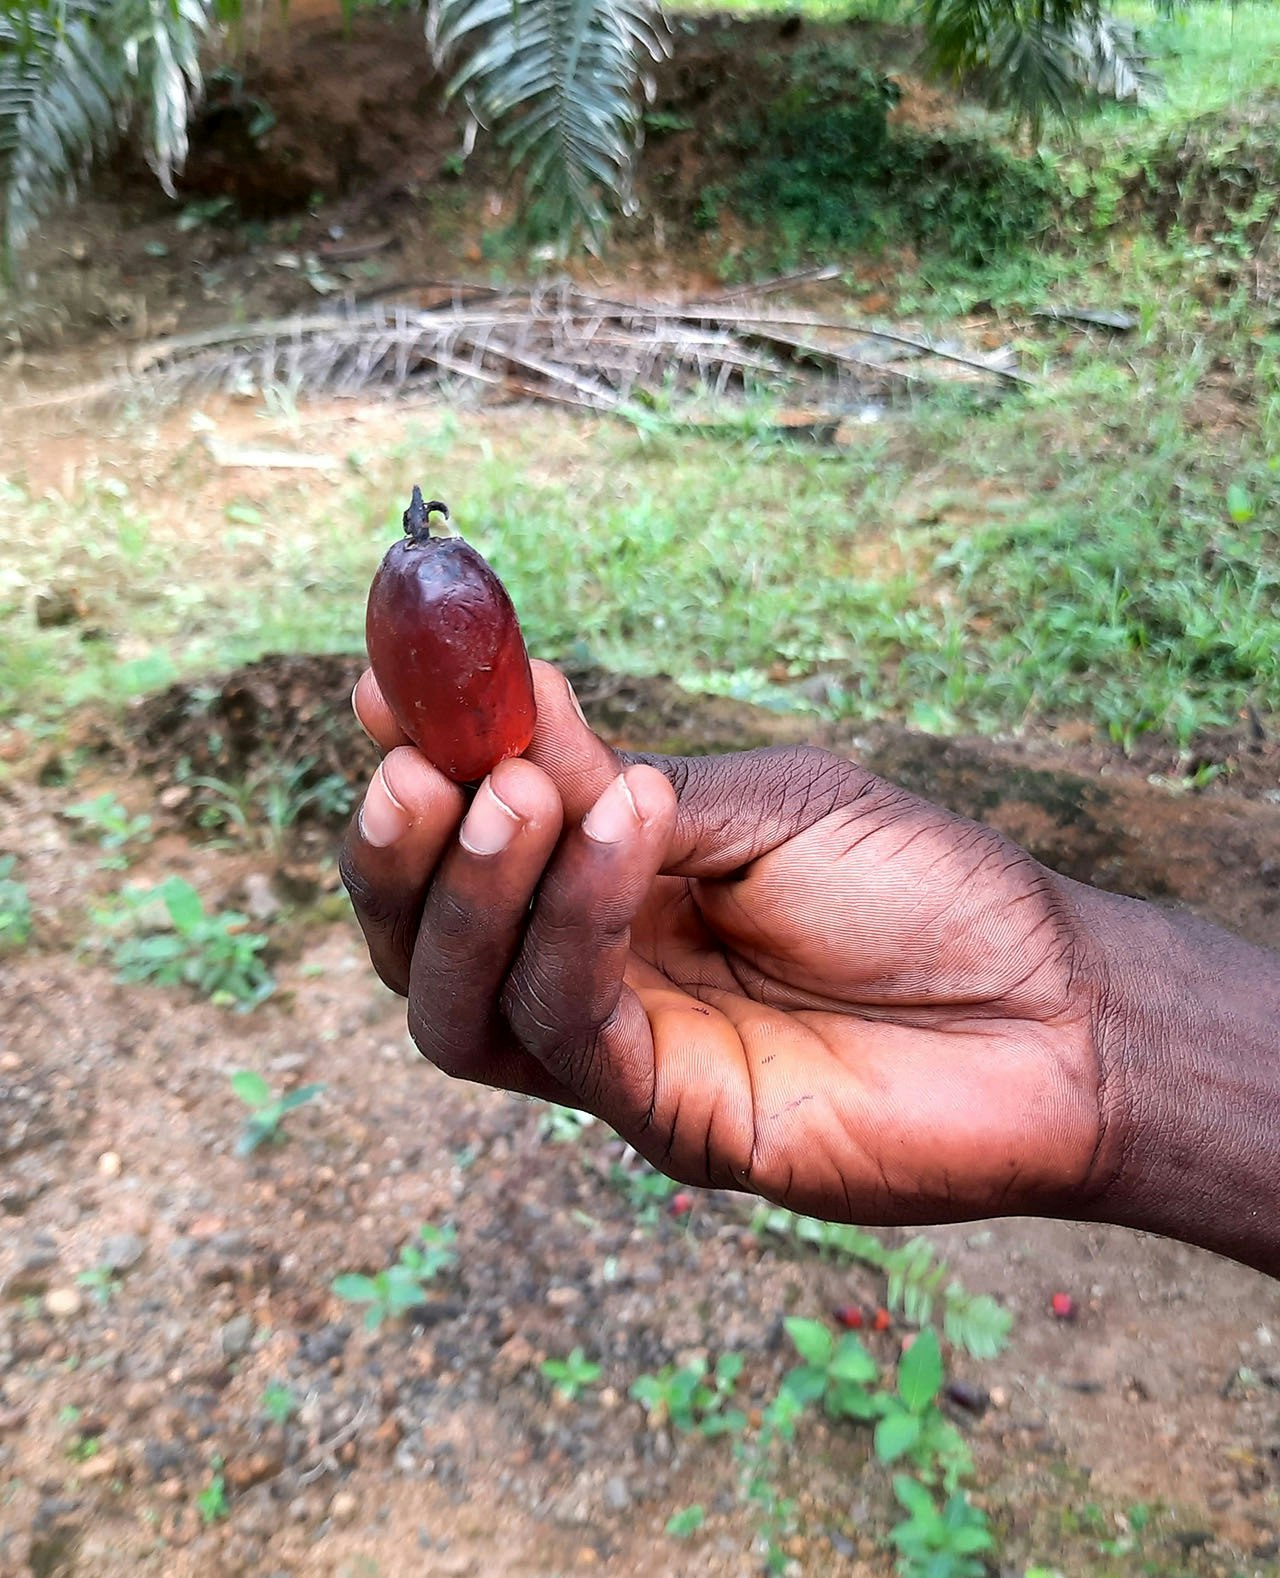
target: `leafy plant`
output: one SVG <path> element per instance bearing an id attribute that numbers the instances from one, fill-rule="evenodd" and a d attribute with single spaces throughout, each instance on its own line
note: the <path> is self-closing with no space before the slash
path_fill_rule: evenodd
<path id="1" fill-rule="evenodd" d="M 0 857 L 0 953 L 24 946 L 32 935 L 32 911 L 27 887 L 12 875 L 16 864 L 15 856 Z"/>
<path id="2" fill-rule="evenodd" d="M 97 1456 L 101 1450 L 101 1441 L 98 1436 L 77 1434 L 68 1443 L 64 1450 L 64 1454 L 71 1462 L 84 1463 Z"/>
<path id="3" fill-rule="evenodd" d="M 854 1225 L 824 1222 L 792 1213 L 780 1207 L 759 1206 L 752 1216 L 752 1230 L 809 1244 L 825 1257 L 865 1264 L 886 1275 L 886 1307 L 914 1325 L 924 1325 L 932 1319 L 939 1296 L 942 1302 L 942 1326 L 947 1339 L 979 1359 L 995 1358 L 1006 1345 L 1013 1317 L 988 1295 L 969 1294 L 958 1282 L 945 1283 L 947 1267 L 928 1240 L 918 1236 L 892 1250 L 873 1234 Z"/>
<path id="4" fill-rule="evenodd" d="M 734 1451 L 739 1467 L 739 1495 L 756 1514 L 758 1539 L 763 1549 L 766 1569 L 771 1574 L 784 1574 L 789 1564 L 784 1542 L 795 1526 L 796 1503 L 779 1492 L 774 1472 L 775 1459 L 787 1451 L 795 1438 L 798 1424 L 805 1411 L 805 1404 L 784 1386 L 762 1410 L 759 1429 L 734 1441 Z"/>
<path id="5" fill-rule="evenodd" d="M 634 1165 L 628 1167 L 618 1163 L 611 1164 L 608 1176 L 609 1183 L 623 1195 L 641 1227 L 654 1227 L 661 1218 L 662 1209 L 680 1187 L 676 1182 L 637 1158 Z"/>
<path id="6" fill-rule="evenodd" d="M 298 1410 L 297 1400 L 289 1388 L 281 1383 L 272 1383 L 265 1388 L 260 1403 L 261 1414 L 271 1423 L 280 1427 L 285 1426 Z"/>
<path id="7" fill-rule="evenodd" d="M 890 1539 L 899 1552 L 898 1571 L 902 1578 L 981 1578 L 988 1570 L 977 1554 L 993 1549 L 994 1539 L 984 1514 L 972 1505 L 962 1492 L 952 1492 L 940 1510 L 929 1490 L 917 1480 L 898 1474 L 893 1481 L 895 1495 L 909 1515 L 890 1532 Z"/>
<path id="8" fill-rule="evenodd" d="M 595 1123 L 594 1115 L 580 1110 L 549 1102 L 539 1117 L 539 1134 L 550 1142 L 560 1144 L 573 1143 L 581 1139 L 586 1129 Z"/>
<path id="9" fill-rule="evenodd" d="M 701 1529 L 705 1521 L 705 1508 L 700 1504 L 693 1504 L 672 1514 L 665 1525 L 665 1534 L 677 1538 L 688 1538 Z"/>
<path id="10" fill-rule="evenodd" d="M 555 239 L 566 240 L 578 232 L 595 244 L 607 223 L 602 191 L 626 213 L 632 206 L 632 167 L 643 118 L 642 61 L 659 62 L 667 52 L 667 34 L 654 0 L 540 0 L 514 8 L 505 0 L 433 0 L 428 10 L 428 39 L 438 68 L 455 68 L 446 92 L 464 96 L 476 124 L 496 127 L 499 142 L 509 149 L 513 166 L 523 167 L 530 219 Z"/>
<path id="11" fill-rule="evenodd" d="M 781 1393 L 790 1396 L 798 1409 L 818 1404 L 831 1419 L 874 1424 L 873 1447 L 877 1459 L 888 1466 L 905 1459 L 914 1465 L 920 1480 L 899 1476 L 895 1484 L 915 1487 L 898 1495 L 911 1516 L 890 1537 L 899 1550 L 902 1578 L 965 1578 L 983 1569 L 966 1565 L 975 1551 L 989 1549 L 992 1543 L 985 1519 L 959 1491 L 959 1481 L 972 1472 L 972 1461 L 962 1437 L 936 1405 L 945 1376 L 939 1340 L 932 1328 L 921 1331 L 900 1358 L 894 1387 L 881 1386 L 876 1361 L 854 1333 L 836 1336 L 821 1322 L 795 1317 L 784 1324 L 801 1362 L 785 1376 Z M 940 1514 L 928 1487 L 939 1483 L 949 1498 Z"/>
<path id="12" fill-rule="evenodd" d="M 78 1274 L 75 1279 L 76 1283 L 87 1290 L 96 1303 L 103 1307 L 108 1306 L 112 1298 L 122 1285 L 112 1266 L 101 1265 L 86 1270 Z"/>
<path id="13" fill-rule="evenodd" d="M 105 858 L 100 862 L 100 869 L 123 870 L 129 865 L 125 851 L 129 846 L 149 842 L 151 837 L 152 818 L 144 814 L 131 815 L 115 794 L 108 791 L 93 798 L 68 807 L 63 812 L 64 816 L 79 823 L 86 833 L 96 833 Z"/>
<path id="14" fill-rule="evenodd" d="M 567 1402 L 574 1402 L 584 1389 L 598 1380 L 602 1372 L 599 1364 L 586 1359 L 584 1349 L 576 1346 L 567 1357 L 559 1360 L 549 1358 L 541 1363 L 540 1372 L 545 1379 L 552 1383 L 557 1393 Z"/>
<path id="15" fill-rule="evenodd" d="M 368 1305 L 364 1319 L 366 1329 L 373 1332 L 386 1320 L 400 1317 L 425 1302 L 429 1284 L 457 1260 L 453 1248 L 457 1233 L 453 1226 L 439 1227 L 428 1224 L 421 1227 L 416 1239 L 403 1246 L 396 1263 L 372 1275 L 352 1272 L 339 1275 L 331 1284 L 332 1293 L 345 1301 Z"/>
<path id="16" fill-rule="evenodd" d="M 195 1498 L 195 1504 L 202 1523 L 207 1526 L 230 1515 L 222 1457 L 216 1454 L 211 1461 L 211 1475 L 208 1483 Z"/>
<path id="17" fill-rule="evenodd" d="M 166 986 L 186 984 L 220 1005 L 232 1005 L 244 1012 L 260 1004 L 274 989 L 274 980 L 259 955 L 269 941 L 264 935 L 247 931 L 248 917 L 235 912 L 207 913 L 197 891 L 184 879 L 172 877 L 152 889 L 126 888 L 115 902 L 97 913 L 98 922 L 117 935 L 107 946 L 119 980 L 126 983 L 149 982 Z"/>
<path id="18" fill-rule="evenodd" d="M 106 6 L 88 0 L 4 0 L 0 7 L 0 247 L 9 263 L 41 212 L 67 191 L 91 160 L 113 143 L 131 111 L 140 110 L 150 161 L 166 191 L 172 192 L 172 173 L 186 155 L 188 109 L 200 81 L 198 50 L 215 8 L 216 0 L 116 0 Z"/>
<path id="19" fill-rule="evenodd" d="M 245 843 L 259 841 L 277 859 L 284 853 L 289 830 L 311 809 L 327 819 L 345 817 L 352 803 L 352 789 L 339 774 L 316 775 L 316 762 L 310 757 L 294 762 L 274 760 L 261 764 L 240 781 L 180 772 L 180 781 L 199 791 L 199 820 L 202 826 L 233 834 Z"/>
<path id="20" fill-rule="evenodd" d="M 697 1434 L 707 1438 L 740 1432 L 747 1421 L 741 1410 L 726 1407 L 736 1388 L 744 1363 L 742 1354 L 726 1353 L 720 1356 L 712 1373 L 708 1375 L 705 1359 L 678 1368 L 670 1364 L 656 1374 L 639 1376 L 632 1385 L 628 1394 L 647 1408 L 651 1426 L 656 1427 L 668 1422 L 682 1432 Z"/>
<path id="21" fill-rule="evenodd" d="M 286 1115 L 318 1097 L 326 1087 L 319 1083 L 307 1084 L 277 1096 L 262 1075 L 250 1070 L 240 1070 L 230 1076 L 231 1086 L 236 1096 L 251 1110 L 236 1145 L 236 1154 L 242 1156 L 250 1154 L 264 1144 L 281 1144 L 286 1137 L 282 1129 L 282 1121 Z"/>
<path id="22" fill-rule="evenodd" d="M 1144 103 L 1155 83 L 1133 27 L 1106 12 L 1097 0 L 986 0 L 981 6 L 970 0 L 924 0 L 923 16 L 935 65 L 955 78 L 976 77 L 984 83 L 991 101 L 1006 106 L 1036 133 L 1049 116 L 1068 118 L 1088 95 Z"/>

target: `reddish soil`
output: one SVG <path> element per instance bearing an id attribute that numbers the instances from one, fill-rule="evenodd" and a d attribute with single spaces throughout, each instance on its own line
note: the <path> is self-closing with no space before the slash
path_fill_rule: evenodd
<path id="1" fill-rule="evenodd" d="M 765 1401 L 787 1365 L 780 1316 L 884 1301 L 878 1277 L 752 1235 L 743 1201 L 700 1196 L 688 1218 L 619 1193 L 609 1176 L 620 1147 L 596 1126 L 575 1144 L 552 1141 L 535 1104 L 443 1082 L 410 1049 L 400 1004 L 374 982 L 335 886 L 332 827 L 298 827 L 282 860 L 267 855 L 256 832 L 221 850 L 184 831 L 190 807 L 164 766 L 203 741 L 206 767 L 242 772 L 264 754 L 309 754 L 360 779 L 371 759 L 344 706 L 351 663 L 269 661 L 204 692 L 176 691 L 136 708 L 123 736 L 84 735 L 107 750 L 70 791 L 13 784 L 0 807 L 0 850 L 21 850 L 37 916 L 36 949 L 3 961 L 6 1014 L 0 1037 L 6 1232 L 0 1250 L 0 1469 L 8 1483 L 0 1572 L 54 1574 L 548 1574 L 599 1568 L 624 1576 L 752 1572 L 750 1519 L 736 1500 L 729 1450 L 650 1427 L 626 1393 L 635 1376 L 700 1353 L 743 1352 L 748 1407 Z M 1273 1283 L 1203 1253 L 1128 1232 L 1009 1219 L 930 1233 L 969 1288 L 995 1293 L 1016 1315 L 1012 1347 L 992 1365 L 954 1357 L 954 1372 L 992 1392 L 985 1414 L 963 1417 L 977 1459 L 979 1495 L 1001 1532 L 1007 1572 L 1037 1560 L 1073 1573 L 1264 1574 L 1280 1546 L 1280 1292 Z M 58 814 L 65 802 L 107 785 L 158 826 L 128 880 L 187 876 L 211 908 L 242 907 L 271 938 L 278 992 L 251 1015 L 216 1008 L 183 991 L 114 983 L 91 912 L 120 881 Z M 885 1473 L 868 1462 L 865 1434 L 811 1424 L 779 1475 L 801 1504 L 790 1548 L 799 1574 L 887 1574 L 881 1539 L 892 1517 Z M 626 744 L 714 750 L 796 736 L 798 724 L 724 702 L 702 704 L 669 687 L 578 675 L 585 706 L 601 732 Z M 456 1224 L 458 1260 L 410 1317 L 369 1336 L 328 1284 L 341 1270 L 377 1271 L 422 1222 Z M 234 1068 L 258 1069 L 279 1089 L 322 1080 L 325 1094 L 287 1119 L 290 1142 L 240 1159 L 233 1148 L 244 1114 L 226 1079 Z M 1128 778 L 1127 833 L 1178 862 L 1168 811 L 1188 802 Z M 552 1398 L 537 1365 L 580 1344 L 604 1370 L 572 1406 Z M 1226 863 L 1191 907 L 1224 919 L 1245 874 Z M 691 1547 L 660 1535 L 669 1514 L 696 1499 L 710 1516 Z M 283 1425 L 263 1417 L 263 1392 L 286 1386 L 297 1409 Z M 962 793 L 966 775 L 938 752 L 933 788 Z M 1280 808 L 1257 800 L 1258 836 L 1280 844 Z M 1040 840 L 1070 850 L 1069 820 L 1059 805 Z M 108 1303 L 75 1278 L 115 1263 Z M 1071 1292 L 1080 1314 L 1064 1324 L 1048 1312 L 1053 1292 Z M 1021 763 L 1023 805 L 1054 781 Z M 1155 1509 L 1140 1537 L 1125 1534 L 1128 1507 Z M 890 1363 L 901 1327 L 868 1341 Z M 1018 767 L 992 750 L 989 783 Z M 221 1471 L 227 1498 L 199 1499 Z M 1018 816 L 1014 794 L 989 813 Z M 1225 791 L 1201 804 L 1235 810 Z"/>

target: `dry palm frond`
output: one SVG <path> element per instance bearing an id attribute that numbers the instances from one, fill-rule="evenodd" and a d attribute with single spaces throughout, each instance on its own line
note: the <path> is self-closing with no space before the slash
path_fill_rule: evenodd
<path id="1" fill-rule="evenodd" d="M 134 352 L 127 372 L 87 389 L 66 392 L 40 404 L 150 392 L 167 399 L 206 391 L 247 392 L 276 387 L 341 396 L 467 388 L 481 396 L 533 397 L 596 411 L 615 411 L 659 391 L 718 394 L 763 386 L 836 411 L 936 381 L 944 364 L 989 387 L 1030 382 L 1005 356 L 982 355 L 893 330 L 781 310 L 754 311 L 740 300 L 684 304 L 608 300 L 563 283 L 530 291 L 494 292 L 469 300 L 461 288 L 433 305 L 375 303 L 293 317 L 235 325 L 153 343 Z"/>

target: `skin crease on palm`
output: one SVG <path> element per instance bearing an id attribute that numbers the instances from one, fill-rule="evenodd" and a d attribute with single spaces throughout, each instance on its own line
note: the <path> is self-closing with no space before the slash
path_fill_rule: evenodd
<path id="1" fill-rule="evenodd" d="M 535 662 L 539 725 L 527 756 L 498 764 L 488 781 L 519 827 L 506 849 L 479 855 L 457 836 L 468 800 L 404 741 L 369 671 L 352 698 L 361 724 L 385 753 L 381 781 L 400 808 L 401 836 L 376 848 L 354 821 L 342 865 L 378 973 L 409 998 L 409 1027 L 423 1053 L 446 1072 L 593 1110 L 652 1162 L 687 1183 L 747 1189 L 802 1213 L 867 1223 L 912 1223 L 1016 1212 L 1058 1214 L 1085 1199 L 1108 1168 L 1104 1075 L 1095 1039 L 1104 979 L 1066 883 L 992 830 L 950 815 L 821 750 L 779 750 L 708 759 L 621 758 L 591 733 L 559 671 Z M 579 825 L 602 796 L 622 815 L 613 840 L 593 838 Z"/>

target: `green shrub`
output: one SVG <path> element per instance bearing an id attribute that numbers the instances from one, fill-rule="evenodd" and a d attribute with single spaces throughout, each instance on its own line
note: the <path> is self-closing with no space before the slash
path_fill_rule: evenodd
<path id="1" fill-rule="evenodd" d="M 1042 159 L 1020 157 L 978 137 L 889 126 L 888 113 L 899 94 L 895 83 L 862 67 L 852 47 L 795 51 L 776 92 L 729 129 L 725 139 L 740 173 L 704 193 L 699 219 L 709 224 L 726 205 L 770 237 L 765 249 L 783 260 L 902 242 L 945 251 L 969 263 L 1024 246 L 1047 228 L 1058 183 Z"/>

